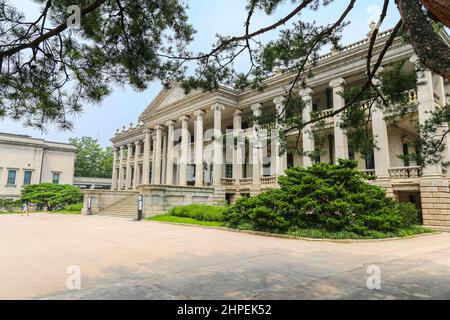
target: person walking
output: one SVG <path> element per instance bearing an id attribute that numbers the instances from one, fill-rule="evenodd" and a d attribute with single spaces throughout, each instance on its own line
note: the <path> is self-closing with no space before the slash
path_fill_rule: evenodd
<path id="1" fill-rule="evenodd" d="M 29 212 L 28 203 L 24 203 L 22 209 L 22 215 L 23 217 L 25 213 L 28 217 L 29 216 Z"/>

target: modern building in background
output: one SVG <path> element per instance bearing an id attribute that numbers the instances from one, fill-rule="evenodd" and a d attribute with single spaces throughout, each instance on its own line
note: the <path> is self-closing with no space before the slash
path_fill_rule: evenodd
<path id="1" fill-rule="evenodd" d="M 112 179 L 110 178 L 104 178 L 84 177 L 74 177 L 73 185 L 83 190 L 87 189 L 104 190 L 110 190 L 112 185 Z"/>
<path id="2" fill-rule="evenodd" d="M 277 178 L 289 166 L 309 167 L 315 162 L 336 163 L 339 158 L 359 160 L 359 169 L 377 177 L 374 183 L 384 188 L 389 196 L 396 197 L 401 201 L 415 202 L 422 210 L 424 225 L 450 226 L 450 208 L 449 173 L 441 163 L 423 168 L 412 161 L 401 160 L 415 151 L 412 142 L 419 134 L 416 123 L 422 124 L 431 117 L 431 112 L 446 105 L 450 87 L 442 77 L 422 67 L 410 44 L 398 37 L 387 52 L 383 62 L 385 70 L 398 62 L 404 62 L 405 71 L 417 72 L 419 86 L 408 88 L 409 100 L 418 104 L 418 108 L 392 124 L 385 121 L 386 114 L 379 108 L 368 108 L 372 114 L 367 128 L 377 140 L 377 146 L 372 153 L 358 154 L 349 143 L 346 132 L 339 127 L 340 115 L 327 117 L 325 128 L 311 124 L 301 132 L 290 132 L 286 143 L 310 152 L 318 151 L 319 156 L 314 159 L 294 153 L 279 154 L 279 143 L 268 143 L 266 151 L 258 146 L 260 128 L 251 121 L 252 117 L 277 110 L 282 115 L 287 91 L 296 75 L 295 71 L 278 69 L 266 82 L 265 91 L 249 89 L 241 92 L 224 86 L 212 92 L 193 91 L 188 94 L 177 84 L 161 91 L 140 116 L 137 126 L 123 127 L 111 140 L 115 149 L 112 190 L 107 192 L 86 191 L 85 197 L 92 206 L 91 212 L 124 214 L 130 208 L 130 215 L 136 213 L 136 196 L 141 193 L 144 198 L 144 214 L 148 216 L 164 212 L 177 204 L 233 202 L 237 197 L 257 194 L 263 190 L 277 187 Z M 312 68 L 313 77 L 307 79 L 306 87 L 296 87 L 294 94 L 304 101 L 304 119 L 309 120 L 313 111 L 322 115 L 330 115 L 345 105 L 345 100 L 338 94 L 346 88 L 361 85 L 366 81 L 366 64 L 370 34 L 367 38 L 322 56 Z M 245 137 L 249 143 L 239 143 L 229 150 L 218 137 L 229 133 L 234 137 Z M 391 33 L 389 31 L 378 34 L 373 53 L 375 62 Z M 450 160 L 449 138 L 445 138 L 444 162 Z M 444 31 L 441 36 L 450 46 L 450 39 Z M 185 160 L 176 162 L 177 157 Z"/>
<path id="3" fill-rule="evenodd" d="M 5 133 L 0 133 L 0 197 L 15 199 L 19 197 L 23 187 L 30 184 L 46 183 L 63 184 L 73 184 L 74 174 L 74 165 L 76 153 L 76 147 L 70 144 L 46 141 L 42 139 L 33 138 L 29 136 Z"/>

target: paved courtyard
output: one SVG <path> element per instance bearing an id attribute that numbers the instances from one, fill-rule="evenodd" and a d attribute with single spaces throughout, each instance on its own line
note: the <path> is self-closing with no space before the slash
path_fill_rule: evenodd
<path id="1" fill-rule="evenodd" d="M 356 299 L 450 299 L 450 234 L 441 234 L 396 241 L 341 243 L 282 239 L 209 229 L 165 224 L 154 222 L 136 222 L 115 218 L 92 216 L 38 214 L 25 217 L 18 215 L 0 215 L 0 298 L 113 299 Z M 367 285 L 368 269 L 371 265 L 368 271 L 380 268 L 381 290 L 368 290 Z M 71 290 L 67 288 L 67 280 L 78 267 L 81 275 L 81 290 Z"/>

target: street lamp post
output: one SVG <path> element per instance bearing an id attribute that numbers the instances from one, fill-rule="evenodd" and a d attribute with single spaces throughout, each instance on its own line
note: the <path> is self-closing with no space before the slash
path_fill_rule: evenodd
<path id="1" fill-rule="evenodd" d="M 138 196 L 138 208 L 137 217 L 137 221 L 141 221 L 142 220 L 143 210 L 143 196 L 144 195 L 140 194 Z"/>

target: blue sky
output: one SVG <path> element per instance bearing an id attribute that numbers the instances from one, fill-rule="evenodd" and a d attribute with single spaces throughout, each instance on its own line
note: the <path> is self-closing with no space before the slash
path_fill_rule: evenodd
<path id="1" fill-rule="evenodd" d="M 130 88 L 118 88 L 99 105 L 85 105 L 83 114 L 74 119 L 74 128 L 72 132 L 60 131 L 54 127 L 49 127 L 48 132 L 44 134 L 38 130 L 25 127 L 19 122 L 8 120 L 0 121 L 0 131 L 19 134 L 25 134 L 50 140 L 65 142 L 71 137 L 91 136 L 98 139 L 103 146 L 110 145 L 109 139 L 113 136 L 116 129 L 136 122 L 139 115 L 157 94 L 161 88 L 160 84 L 156 82 L 150 85 L 149 89 L 143 92 L 137 92 Z M 246 18 L 245 6 L 247 2 L 242 0 L 190 0 L 188 13 L 192 24 L 197 31 L 195 39 L 191 47 L 195 51 L 206 51 L 211 47 L 217 33 L 224 35 L 239 35 L 243 33 L 243 25 Z M 377 20 L 383 0 L 360 0 L 347 19 L 351 24 L 347 26 L 343 34 L 342 44 L 348 44 L 364 38 L 369 30 L 368 23 L 372 20 Z M 317 12 L 306 11 L 298 18 L 307 21 L 315 21 L 321 24 L 330 23 L 337 19 L 347 5 L 349 1 L 345 0 L 335 0 L 333 4 L 328 7 Z M 252 28 L 256 29 L 272 23 L 289 12 L 295 6 L 288 0 L 285 5 L 279 8 L 273 16 L 267 16 L 261 12 L 256 13 L 252 21 Z M 31 19 L 39 13 L 39 7 L 30 0 L 15 0 L 11 1 Z M 400 18 L 394 4 L 392 2 L 387 17 L 381 30 L 391 28 Z M 274 31 L 259 38 L 264 42 L 276 38 L 278 32 Z M 248 62 L 243 58 L 237 61 L 236 68 L 245 70 Z"/>

